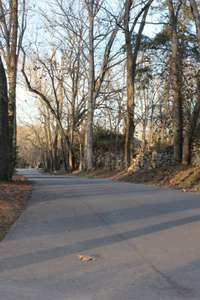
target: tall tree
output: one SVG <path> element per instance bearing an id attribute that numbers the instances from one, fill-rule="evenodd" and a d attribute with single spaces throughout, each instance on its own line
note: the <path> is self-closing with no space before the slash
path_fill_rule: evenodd
<path id="1" fill-rule="evenodd" d="M 134 1 L 132 0 L 126 0 L 125 4 L 124 23 L 125 44 L 126 54 L 126 62 L 127 84 L 127 111 L 125 133 L 125 165 L 127 169 L 130 166 L 133 152 L 133 146 L 134 142 L 133 141 L 135 125 L 134 124 L 134 119 L 135 97 L 135 87 L 136 67 L 137 59 L 141 44 L 142 35 L 144 28 L 148 12 L 153 0 L 148 1 L 140 10 L 134 19 L 133 23 L 130 22 L 131 16 L 131 12 L 133 7 Z M 133 32 L 141 16 L 143 17 L 140 23 L 139 28 L 134 40 L 134 45 L 133 42 Z"/>
<path id="2" fill-rule="evenodd" d="M 98 7 L 94 0 L 88 0 L 90 1 L 86 1 L 87 10 L 88 14 L 89 26 L 89 39 L 88 44 L 89 52 L 88 61 L 89 65 L 88 76 L 88 90 L 87 111 L 86 130 L 85 135 L 85 168 L 90 171 L 93 167 L 93 128 L 94 106 L 94 98 L 95 76 L 94 55 L 94 19 L 96 14 L 98 10 Z"/>
<path id="3" fill-rule="evenodd" d="M 188 127 L 187 125 L 186 128 L 184 136 L 183 153 L 183 164 L 187 165 L 191 163 L 192 159 L 192 147 L 194 140 L 196 129 L 197 128 L 200 114 L 200 97 L 199 93 L 200 87 L 200 73 L 198 70 L 197 74 L 196 83 L 197 81 L 196 91 L 197 97 L 196 102 L 194 106 L 193 111 L 191 115 L 191 120 Z M 193 19 L 195 24 L 196 30 L 196 38 L 198 46 L 198 63 L 200 58 L 199 52 L 200 54 L 200 17 L 199 8 L 196 0 L 190 0 L 190 5 Z M 195 91 L 192 92 L 195 94 Z"/>
<path id="4" fill-rule="evenodd" d="M 8 103 L 7 84 L 7 80 L 5 71 L 3 63 L 1 57 L 0 58 L 0 180 L 6 180 L 10 179 L 9 170 L 9 139 L 8 120 Z"/>
<path id="5" fill-rule="evenodd" d="M 17 75 L 17 70 L 18 60 L 23 38 L 26 26 L 26 0 L 22 0 L 19 5 L 19 0 L 11 0 L 8 5 L 1 0 L 0 1 L 0 12 L 2 17 L 1 19 L 0 28 L 2 35 L 1 44 L 1 48 L 6 65 L 8 82 L 8 101 L 9 123 L 9 157 L 10 163 L 9 167 L 10 177 L 13 172 L 15 167 L 16 161 L 16 97 Z M 7 13 L 9 10 L 9 14 Z"/>
<path id="6" fill-rule="evenodd" d="M 168 0 L 167 5 L 168 3 L 169 19 L 171 31 L 171 52 L 170 75 L 171 84 L 173 99 L 173 108 L 174 114 L 173 118 L 174 124 L 173 123 L 174 149 L 174 157 L 175 161 L 179 163 L 182 161 L 183 139 L 183 108 L 181 88 L 181 56 L 178 37 L 178 22 L 180 10 L 182 4 L 182 0 L 177 2 L 177 6 L 176 8 L 172 0 Z"/>
<path id="7" fill-rule="evenodd" d="M 16 95 L 17 73 L 17 63 L 18 59 L 17 50 L 18 28 L 18 0 L 11 0 L 10 3 L 10 23 L 9 21 L 10 29 L 9 36 L 10 48 L 7 54 L 7 64 L 8 80 L 9 92 L 8 96 L 9 102 L 8 100 L 9 123 L 9 138 L 10 160 L 10 173 L 12 173 L 15 166 L 16 156 Z"/>

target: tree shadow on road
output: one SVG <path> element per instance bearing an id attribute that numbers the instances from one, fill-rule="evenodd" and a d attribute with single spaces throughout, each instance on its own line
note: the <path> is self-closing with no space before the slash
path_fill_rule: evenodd
<path id="1" fill-rule="evenodd" d="M 44 211 L 40 217 L 35 219 L 34 217 L 28 219 L 27 224 L 23 229 L 23 237 L 19 234 L 12 234 L 6 238 L 9 240 L 17 240 L 40 236 L 66 232 L 79 231 L 88 229 L 92 229 L 104 226 L 109 226 L 131 222 L 130 227 L 136 224 L 133 222 L 149 218 L 166 216 L 167 218 L 171 214 L 179 213 L 188 211 L 191 215 L 191 210 L 196 210 L 200 208 L 200 199 L 196 196 L 193 198 L 188 199 L 188 195 L 180 193 L 176 200 L 174 199 L 167 201 L 158 201 L 147 203 L 143 203 L 139 204 L 133 201 L 132 205 L 128 207 L 100 212 L 96 209 L 92 208 L 90 214 L 81 214 L 81 212 L 77 212 L 77 214 L 69 217 L 65 215 L 65 209 L 67 209 L 67 205 L 62 207 L 60 214 L 60 217 L 54 217 L 55 213 L 52 207 L 52 215 L 44 210 Z M 155 199 L 154 193 L 148 195 L 148 197 Z M 82 202 L 84 205 L 84 197 L 82 193 Z M 90 209 L 90 206 L 87 202 L 85 205 Z M 38 214 L 40 214 L 39 208 L 38 209 Z M 32 213 L 30 209 L 30 214 Z"/>
<path id="2" fill-rule="evenodd" d="M 2 272 L 8 270 L 16 269 L 21 268 L 26 266 L 30 266 L 33 264 L 37 264 L 45 262 L 49 260 L 70 255 L 75 253 L 77 254 L 83 251 L 90 250 L 94 248 L 108 246 L 114 244 L 123 242 L 132 239 L 157 233 L 166 230 L 176 228 L 176 227 L 200 221 L 200 215 L 196 215 L 187 217 L 176 220 L 161 223 L 134 230 L 127 231 L 122 233 L 118 233 L 111 235 L 98 238 L 81 241 L 71 245 L 67 245 L 60 247 L 56 247 L 51 249 L 34 251 L 33 253 L 29 253 L 22 255 L 12 257 L 4 258 L 0 260 L 0 271 Z"/>

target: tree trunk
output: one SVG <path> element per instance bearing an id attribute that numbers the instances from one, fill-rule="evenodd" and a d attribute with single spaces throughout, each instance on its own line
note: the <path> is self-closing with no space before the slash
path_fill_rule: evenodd
<path id="1" fill-rule="evenodd" d="M 94 99 L 95 77 L 94 56 L 94 0 L 90 0 L 88 11 L 89 15 L 89 86 L 88 84 L 89 89 L 87 105 L 87 119 L 86 124 L 85 143 L 85 168 L 90 171 L 93 167 L 93 126 L 94 104 Z"/>
<path id="2" fill-rule="evenodd" d="M 192 159 L 192 147 L 194 140 L 195 132 L 197 128 L 199 118 L 200 114 L 200 97 L 199 93 L 200 87 L 200 77 L 198 73 L 197 80 L 197 90 L 198 96 L 197 101 L 194 107 L 193 114 L 192 112 L 191 120 L 189 124 L 186 124 L 186 128 L 184 137 L 183 154 L 183 164 L 189 165 L 191 163 Z"/>
<path id="3" fill-rule="evenodd" d="M 10 177 L 12 175 L 16 164 L 16 92 L 17 70 L 17 63 L 18 59 L 17 54 L 17 49 L 18 27 L 18 0 L 13 0 L 11 1 L 10 2 L 10 27 L 11 25 L 10 32 L 10 51 L 7 64 L 8 66 L 7 70 L 8 74 L 8 103 L 9 125 L 9 144 L 10 162 L 10 168 L 9 166 Z"/>
<path id="4" fill-rule="evenodd" d="M 70 148 L 69 151 L 69 166 L 70 172 L 73 171 L 74 167 L 74 158 L 72 148 Z"/>
<path id="5" fill-rule="evenodd" d="M 177 25 L 178 17 L 174 10 L 174 6 L 172 0 L 168 0 L 168 6 L 170 19 L 171 33 L 171 62 L 170 71 L 171 83 L 173 95 L 173 108 L 174 114 L 173 119 L 174 123 L 173 126 L 173 130 L 174 142 L 173 140 L 174 148 L 174 159 L 177 163 L 181 163 L 182 159 L 183 137 L 183 117 L 182 106 L 181 83 L 181 66 L 180 51 L 178 43 L 177 29 Z"/>
<path id="6" fill-rule="evenodd" d="M 80 155 L 79 170 L 79 171 L 83 171 L 83 164 L 84 166 L 83 157 L 83 153 L 82 144 L 80 140 L 79 149 L 79 154 L 80 152 L 79 156 Z"/>
<path id="7" fill-rule="evenodd" d="M 8 180 L 10 179 L 9 166 L 9 136 L 8 117 L 8 102 L 7 85 L 7 81 L 4 67 L 0 56 L 0 180 Z"/>
<path id="8" fill-rule="evenodd" d="M 70 131 L 70 135 L 69 140 L 70 138 L 70 143 L 71 147 L 69 149 L 69 164 L 71 171 L 73 171 L 75 166 L 74 167 L 74 162 L 75 160 L 73 148 L 74 142 L 75 125 L 75 108 L 76 96 L 73 96 L 72 112 L 71 114 Z"/>
<path id="9" fill-rule="evenodd" d="M 184 132 L 183 147 L 183 153 L 182 160 L 182 164 L 187 165 L 191 164 L 190 163 L 191 157 L 191 141 L 190 143 L 191 139 L 190 132 L 189 128 L 186 128 Z"/>
<path id="10" fill-rule="evenodd" d="M 56 130 L 53 146 L 53 150 L 54 156 L 53 154 L 54 158 L 54 165 L 55 171 L 59 170 L 60 166 L 59 160 L 58 149 L 58 130 L 56 127 L 55 132 Z"/>
<path id="11" fill-rule="evenodd" d="M 63 161 L 65 171 L 68 171 L 68 161 L 66 157 L 66 154 L 64 140 L 65 140 L 62 135 L 62 131 L 61 134 L 61 146 Z"/>
<path id="12" fill-rule="evenodd" d="M 142 36 L 148 12 L 153 0 L 149 0 L 146 4 L 140 11 L 134 21 L 131 29 L 129 28 L 130 16 L 133 3 L 133 0 L 127 0 L 125 3 L 124 26 L 125 30 L 125 36 L 126 58 L 127 84 L 127 114 L 126 118 L 125 139 L 125 165 L 127 169 L 130 166 L 132 158 L 133 151 L 134 145 L 134 132 L 135 128 L 134 121 L 135 95 L 135 87 L 136 67 L 137 59 L 141 44 Z M 134 46 L 134 48 L 132 44 L 132 37 L 133 31 L 138 21 L 141 16 L 142 16 Z"/>
<path id="13" fill-rule="evenodd" d="M 134 84 L 133 63 L 132 47 L 131 43 L 132 42 L 127 40 L 126 43 L 127 61 L 126 65 L 127 71 L 127 115 L 126 119 L 125 140 L 125 165 L 127 169 L 130 166 L 133 152 L 133 148 L 134 128 L 134 115 L 135 97 Z"/>
<path id="14" fill-rule="evenodd" d="M 190 156 L 188 162 L 189 163 L 191 163 L 192 159 L 192 147 L 194 136 L 198 120 L 200 113 L 200 97 L 199 93 L 200 87 L 200 72 L 198 72 L 197 83 L 197 85 L 198 99 L 193 111 L 192 120 L 190 136 Z M 200 15 L 198 6 L 196 0 L 190 0 L 190 4 L 193 17 L 193 18 L 195 22 L 197 39 L 199 51 L 200 51 Z"/>

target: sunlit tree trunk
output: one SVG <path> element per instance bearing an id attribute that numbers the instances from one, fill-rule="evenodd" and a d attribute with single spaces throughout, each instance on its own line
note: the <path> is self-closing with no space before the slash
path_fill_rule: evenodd
<path id="1" fill-rule="evenodd" d="M 127 109 L 125 127 L 125 167 L 128 168 L 131 163 L 134 145 L 134 131 L 135 127 L 134 122 L 135 95 L 135 87 L 136 67 L 137 59 L 141 44 L 142 35 L 144 28 L 148 12 L 153 0 L 149 0 L 144 7 L 140 10 L 133 23 L 130 27 L 130 16 L 133 3 L 133 0 L 126 0 L 125 4 L 124 25 L 125 38 L 126 60 L 127 86 Z M 138 21 L 141 16 L 142 16 L 134 46 L 132 44 L 132 37 L 133 31 Z"/>
<path id="2" fill-rule="evenodd" d="M 127 117 L 125 133 L 125 164 L 127 169 L 130 165 L 131 161 L 133 152 L 133 147 L 134 127 L 134 117 L 135 97 L 135 92 L 134 88 L 135 84 L 134 85 L 133 67 L 133 63 L 131 46 L 130 41 L 126 41 L 127 62 L 127 113 Z"/>
<path id="3" fill-rule="evenodd" d="M 173 123 L 174 149 L 174 158 L 176 162 L 181 163 L 182 159 L 183 143 L 183 115 L 182 106 L 181 81 L 181 64 L 180 49 L 178 43 L 178 30 L 177 26 L 178 18 L 178 12 L 175 12 L 174 4 L 172 0 L 168 0 L 168 7 L 170 20 L 171 32 L 171 61 L 170 72 L 171 84 L 173 96 L 173 108 L 174 114 L 173 118 L 174 124 Z"/>
<path id="4" fill-rule="evenodd" d="M 8 58 L 7 65 L 8 87 L 8 102 L 9 124 L 9 143 L 10 161 L 10 165 L 9 170 L 11 176 L 15 167 L 16 161 L 16 92 L 17 70 L 17 63 L 18 59 L 17 50 L 18 26 L 18 0 L 11 0 L 10 3 L 10 52 Z"/>
<path id="5" fill-rule="evenodd" d="M 183 164 L 188 165 L 192 162 L 192 148 L 194 140 L 195 134 L 197 127 L 199 119 L 200 113 L 200 93 L 199 95 L 200 87 L 200 74 L 198 74 L 197 77 L 197 92 L 198 94 L 197 101 L 194 107 L 193 112 L 191 116 L 191 120 L 186 126 L 184 134 L 183 153 Z"/>
<path id="6" fill-rule="evenodd" d="M 94 0 L 92 0 L 86 5 L 88 6 L 89 28 L 89 71 L 88 76 L 89 78 L 88 89 L 87 112 L 86 128 L 85 137 L 85 168 L 90 171 L 93 167 L 93 126 L 94 104 L 94 99 L 95 77 L 94 56 L 94 4 Z"/>

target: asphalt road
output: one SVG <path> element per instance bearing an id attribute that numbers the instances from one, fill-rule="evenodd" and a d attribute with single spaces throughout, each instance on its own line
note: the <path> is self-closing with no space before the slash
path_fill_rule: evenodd
<path id="1" fill-rule="evenodd" d="M 26 210 L 0 245 L 0 300 L 7 300 L 141 300 L 157 300 L 200 299 L 200 199 L 199 194 L 185 193 L 169 189 L 101 180 L 72 177 L 41 175 L 35 171 L 23 171 L 34 183 L 33 193 Z M 96 260 L 89 262 L 80 262 L 78 254 L 93 256 Z"/>

